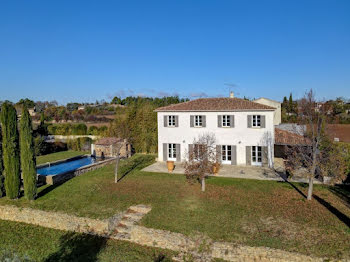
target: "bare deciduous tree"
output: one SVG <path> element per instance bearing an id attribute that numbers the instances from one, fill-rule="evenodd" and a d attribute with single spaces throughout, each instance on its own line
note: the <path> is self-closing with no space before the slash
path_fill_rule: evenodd
<path id="1" fill-rule="evenodd" d="M 209 174 L 213 174 L 213 165 L 220 165 L 219 158 L 220 160 L 219 154 L 216 149 L 216 139 L 214 134 L 207 133 L 199 136 L 193 140 L 193 144 L 190 145 L 190 149 L 187 153 L 187 158 L 184 164 L 185 170 L 185 174 L 188 181 L 192 183 L 195 181 L 199 181 L 201 183 L 201 187 L 202 191 L 205 191 L 205 179 Z"/>
<path id="2" fill-rule="evenodd" d="M 117 143 L 116 154 L 116 158 L 115 173 L 115 183 L 119 182 L 118 181 L 118 173 L 120 158 L 120 151 L 123 144 L 124 143 L 119 142 L 121 143 Z"/>
<path id="3" fill-rule="evenodd" d="M 314 92 L 311 89 L 299 102 L 299 113 L 301 124 L 306 125 L 307 129 L 304 135 L 304 141 L 296 146 L 288 147 L 286 152 L 288 160 L 287 165 L 287 169 L 292 172 L 297 169 L 303 168 L 308 171 L 306 173 L 309 182 L 307 198 L 308 200 L 312 200 L 313 186 L 314 180 L 316 176 L 339 176 L 341 172 L 334 172 L 335 168 L 335 163 L 330 163 L 330 159 L 337 159 L 339 166 L 341 165 L 341 161 L 334 152 L 334 143 L 331 142 L 325 133 L 326 125 L 326 113 L 324 108 L 315 106 L 317 105 Z"/>

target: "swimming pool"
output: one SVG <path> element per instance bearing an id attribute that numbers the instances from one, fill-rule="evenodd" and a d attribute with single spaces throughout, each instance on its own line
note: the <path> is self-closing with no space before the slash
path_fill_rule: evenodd
<path id="1" fill-rule="evenodd" d="M 67 161 L 55 164 L 45 166 L 37 168 L 37 174 L 45 176 L 52 175 L 57 175 L 73 171 L 81 167 L 96 163 L 98 162 L 98 159 L 96 159 L 90 156 L 86 156 L 81 158 L 76 159 L 72 159 Z"/>

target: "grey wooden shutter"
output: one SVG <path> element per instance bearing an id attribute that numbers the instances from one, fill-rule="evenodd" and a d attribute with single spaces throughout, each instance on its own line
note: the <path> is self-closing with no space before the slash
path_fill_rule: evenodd
<path id="1" fill-rule="evenodd" d="M 167 159 L 168 152 L 167 151 L 168 148 L 166 143 L 163 143 L 163 161 L 167 161 L 168 157 Z"/>
<path id="2" fill-rule="evenodd" d="M 262 165 L 264 166 L 268 166 L 268 148 L 267 146 L 263 146 L 262 149 Z"/>
<path id="3" fill-rule="evenodd" d="M 180 144 L 176 144 L 176 160 L 177 162 L 181 162 L 181 155 Z"/>
<path id="4" fill-rule="evenodd" d="M 190 127 L 194 127 L 194 117 L 192 114 L 190 117 Z"/>
<path id="5" fill-rule="evenodd" d="M 178 124 L 179 120 L 179 116 L 175 116 L 175 127 L 178 127 L 179 126 L 179 122 Z"/>
<path id="6" fill-rule="evenodd" d="M 259 127 L 264 128 L 266 127 L 266 120 L 265 115 L 261 115 L 261 124 L 260 122 L 261 126 Z"/>
<path id="7" fill-rule="evenodd" d="M 232 145 L 234 146 L 231 146 L 231 165 L 237 165 L 237 150 L 236 146 Z"/>
<path id="8" fill-rule="evenodd" d="M 247 118 L 247 127 L 250 128 L 252 127 L 252 115 L 248 115 Z"/>
<path id="9" fill-rule="evenodd" d="M 230 115 L 230 127 L 233 128 L 235 127 L 235 116 L 234 115 Z"/>
<path id="10" fill-rule="evenodd" d="M 216 160 L 220 162 L 221 162 L 221 145 L 216 145 Z"/>
<path id="11" fill-rule="evenodd" d="M 164 119 L 164 127 L 167 127 L 168 125 L 167 119 L 168 117 L 166 114 L 163 119 Z"/>
<path id="12" fill-rule="evenodd" d="M 218 115 L 218 127 L 222 127 L 222 115 Z"/>
<path id="13" fill-rule="evenodd" d="M 194 145 L 192 144 L 187 145 L 189 146 L 188 153 L 189 160 L 192 160 L 193 158 L 193 151 Z"/>
<path id="14" fill-rule="evenodd" d="M 202 127 L 206 127 L 206 117 L 204 114 L 202 117 Z"/>
<path id="15" fill-rule="evenodd" d="M 251 165 L 251 146 L 246 146 L 246 165 Z"/>

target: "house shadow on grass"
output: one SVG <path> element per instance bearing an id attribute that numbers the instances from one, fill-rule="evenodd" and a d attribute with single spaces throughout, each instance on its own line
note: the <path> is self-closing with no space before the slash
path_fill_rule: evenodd
<path id="1" fill-rule="evenodd" d="M 59 250 L 48 257 L 44 260 L 45 262 L 68 261 L 73 261 L 90 262 L 98 260 L 98 255 L 102 249 L 106 246 L 107 239 L 102 237 L 95 236 L 84 234 L 71 233 L 67 233 L 60 238 Z"/>

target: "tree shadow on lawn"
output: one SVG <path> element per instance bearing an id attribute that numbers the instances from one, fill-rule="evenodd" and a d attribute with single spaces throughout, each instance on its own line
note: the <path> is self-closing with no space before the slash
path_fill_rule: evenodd
<path id="1" fill-rule="evenodd" d="M 328 202 L 317 195 L 313 194 L 313 198 L 319 203 L 325 207 L 341 221 L 350 228 L 350 218 L 346 215 L 333 206 Z M 307 197 L 297 186 L 285 179 L 284 180 L 284 181 L 296 190 L 302 197 L 306 199 Z M 342 197 L 346 197 L 347 201 L 349 201 L 349 197 L 338 189 L 337 193 L 342 195 Z M 308 187 L 308 184 L 304 183 L 299 183 L 300 187 L 304 188 Z M 334 193 L 336 189 L 335 188 L 337 187 L 332 187 L 331 186 L 330 191 Z"/>
<path id="2" fill-rule="evenodd" d="M 42 197 L 50 192 L 56 188 L 60 186 L 66 182 L 68 181 L 68 180 L 66 181 L 52 185 L 50 185 L 45 188 L 39 192 L 38 192 L 36 200 L 37 199 L 39 198 Z"/>
<path id="3" fill-rule="evenodd" d="M 95 236 L 84 234 L 71 233 L 67 233 L 60 238 L 59 250 L 48 257 L 44 260 L 45 262 L 66 261 L 97 261 L 99 252 L 106 246 L 107 239 L 102 237 Z"/>

